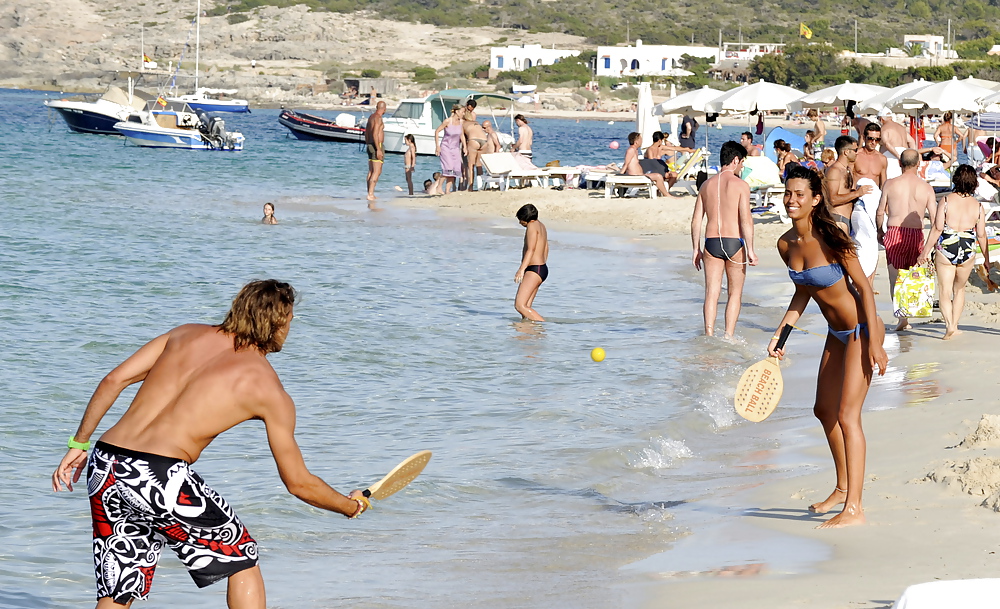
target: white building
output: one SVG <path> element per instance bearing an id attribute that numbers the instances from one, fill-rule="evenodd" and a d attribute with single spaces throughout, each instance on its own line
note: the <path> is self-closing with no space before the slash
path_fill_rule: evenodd
<path id="1" fill-rule="evenodd" d="M 720 61 L 725 60 L 744 61 L 748 63 L 754 59 L 764 55 L 784 53 L 785 44 L 775 43 L 723 43 L 723 47 L 720 56 Z"/>
<path id="2" fill-rule="evenodd" d="M 945 53 L 945 37 L 932 35 L 904 35 L 904 48 L 908 45 L 919 46 L 923 48 L 924 54 L 932 56 L 939 56 Z"/>
<path id="3" fill-rule="evenodd" d="M 552 65 L 564 58 L 578 56 L 582 51 L 565 49 L 544 48 L 540 45 L 513 45 L 505 47 L 491 47 L 491 54 L 489 75 L 492 79 L 500 72 L 513 70 L 518 71 L 541 65 Z"/>
<path id="4" fill-rule="evenodd" d="M 719 58 L 719 49 L 712 47 L 665 45 L 643 45 L 641 40 L 636 40 L 635 46 L 620 47 L 616 46 L 598 46 L 595 71 L 597 76 L 619 77 L 624 76 L 666 76 L 673 75 L 673 70 L 683 67 L 679 64 L 683 55 L 711 58 L 716 63 Z"/>

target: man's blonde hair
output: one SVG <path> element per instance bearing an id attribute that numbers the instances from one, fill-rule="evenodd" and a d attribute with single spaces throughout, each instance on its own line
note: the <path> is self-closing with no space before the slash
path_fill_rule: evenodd
<path id="1" fill-rule="evenodd" d="M 232 301 L 232 305 L 220 327 L 222 331 L 234 337 L 234 349 L 239 351 L 253 347 L 263 354 L 280 351 L 281 345 L 274 335 L 289 321 L 297 295 L 291 284 L 272 279 L 252 281 L 244 286 Z"/>

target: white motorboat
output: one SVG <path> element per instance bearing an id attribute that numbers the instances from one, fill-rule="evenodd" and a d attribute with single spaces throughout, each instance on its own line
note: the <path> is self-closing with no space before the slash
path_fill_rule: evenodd
<path id="1" fill-rule="evenodd" d="M 514 143 L 512 134 L 502 132 L 500 122 L 492 111 L 491 100 L 501 100 L 506 105 L 500 109 L 508 111 L 509 129 L 513 133 L 513 98 L 502 94 L 478 92 L 473 90 L 456 89 L 442 91 L 422 99 L 404 99 L 392 115 L 384 118 L 384 149 L 389 152 L 402 153 L 406 151 L 404 136 L 411 133 L 414 137 L 418 155 L 435 155 L 434 133 L 438 126 L 450 115 L 452 104 L 464 105 L 468 100 L 475 99 L 478 105 L 476 109 L 480 121 L 489 114 L 501 144 L 506 147 Z"/>
<path id="2" fill-rule="evenodd" d="M 58 111 L 72 131 L 83 133 L 120 135 L 114 126 L 117 122 L 125 121 L 133 112 L 143 109 L 148 101 L 156 96 L 134 89 L 130 80 L 130 93 L 112 84 L 99 99 L 82 97 L 67 99 L 47 100 L 43 103 L 48 107 Z"/>
<path id="3" fill-rule="evenodd" d="M 240 132 L 225 132 L 224 120 L 217 117 L 210 117 L 204 112 L 195 112 L 186 104 L 178 102 L 165 102 L 161 100 L 153 100 L 148 103 L 145 109 L 131 114 L 126 121 L 118 122 L 114 126 L 129 142 L 138 146 L 162 148 L 175 148 L 197 150 L 225 150 L 238 151 L 243 149 L 245 138 Z"/>
<path id="4" fill-rule="evenodd" d="M 248 100 L 228 98 L 225 96 L 231 96 L 237 93 L 237 89 L 222 89 L 198 88 L 194 94 L 168 97 L 168 101 L 187 103 L 194 111 L 201 110 L 208 112 L 223 112 L 250 113 Z"/>

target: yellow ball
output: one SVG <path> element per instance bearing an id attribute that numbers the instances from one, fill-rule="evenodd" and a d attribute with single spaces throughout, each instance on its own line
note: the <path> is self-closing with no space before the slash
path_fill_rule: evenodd
<path id="1" fill-rule="evenodd" d="M 602 362 L 605 358 L 605 352 L 603 348 L 597 347 L 599 348 L 594 348 L 591 352 L 591 358 L 596 362 Z"/>

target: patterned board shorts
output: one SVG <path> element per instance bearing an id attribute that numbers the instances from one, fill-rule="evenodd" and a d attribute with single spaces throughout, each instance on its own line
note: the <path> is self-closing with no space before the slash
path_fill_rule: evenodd
<path id="1" fill-rule="evenodd" d="M 98 441 L 88 461 L 88 483 L 93 525 L 93 546 L 98 598 L 111 597 L 116 603 L 125 604 L 134 599 L 146 600 L 164 542 L 174 551 L 187 568 L 198 587 L 204 587 L 257 564 L 258 556 L 257 544 L 227 502 L 204 481 L 185 461 L 121 448 Z"/>

